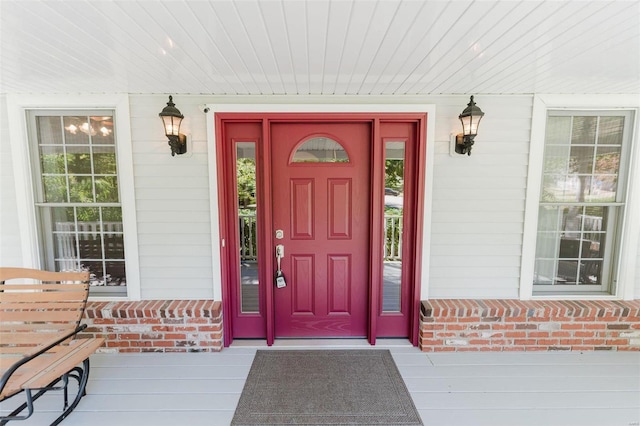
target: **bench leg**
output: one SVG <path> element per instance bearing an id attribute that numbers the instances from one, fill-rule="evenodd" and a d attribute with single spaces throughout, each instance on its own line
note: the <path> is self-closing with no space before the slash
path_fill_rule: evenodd
<path id="1" fill-rule="evenodd" d="M 88 380 L 89 376 L 90 366 L 89 357 L 83 361 L 83 368 L 77 367 L 72 370 L 79 374 L 68 374 L 73 378 L 78 381 L 78 391 L 76 396 L 73 401 L 55 421 L 51 423 L 51 426 L 57 425 L 69 415 L 76 407 L 80 401 L 80 400 L 86 393 L 86 387 Z M 67 405 L 67 401 L 65 401 L 65 406 Z"/>
<path id="2" fill-rule="evenodd" d="M 7 416 L 0 417 L 0 426 L 6 425 L 9 421 L 14 420 L 26 420 L 32 415 L 34 410 L 33 405 L 33 401 L 39 397 L 43 391 L 39 392 L 33 397 L 30 388 L 25 391 L 26 395 L 26 402 L 19 407 Z M 27 414 L 22 416 L 17 416 L 26 408 L 28 408 Z"/>
<path id="3" fill-rule="evenodd" d="M 53 390 L 63 390 L 65 393 L 65 407 L 62 409 L 66 409 L 67 404 L 66 401 L 66 397 L 68 382 L 67 374 L 50 383 L 46 388 L 39 389 L 32 397 L 32 389 L 28 389 L 24 390 L 26 397 L 26 402 L 21 405 L 8 415 L 8 416 L 0 418 L 0 426 L 4 426 L 8 421 L 15 420 L 24 420 L 30 417 L 33 413 L 33 403 L 48 391 Z M 26 408 L 28 408 L 27 414 L 22 416 L 17 416 Z M 61 380 L 63 384 L 59 386 L 57 385 Z"/>
<path id="4" fill-rule="evenodd" d="M 76 407 L 82 397 L 86 395 L 86 387 L 88 380 L 90 368 L 89 358 L 83 361 L 83 366 L 74 368 L 73 370 L 50 384 L 47 388 L 40 389 L 33 397 L 30 389 L 25 390 L 27 401 L 7 416 L 5 417 L 0 417 L 0 426 L 5 426 L 10 420 L 24 420 L 28 418 L 32 415 L 34 410 L 32 403 L 49 390 L 63 390 L 64 394 L 64 404 L 63 413 L 56 419 L 52 422 L 50 426 L 54 426 L 60 424 Z M 68 377 L 74 378 L 78 383 L 78 393 L 70 406 L 68 403 Z M 18 416 L 25 408 L 29 408 L 27 414 L 23 416 Z M 63 381 L 63 386 L 55 386 L 59 381 Z"/>

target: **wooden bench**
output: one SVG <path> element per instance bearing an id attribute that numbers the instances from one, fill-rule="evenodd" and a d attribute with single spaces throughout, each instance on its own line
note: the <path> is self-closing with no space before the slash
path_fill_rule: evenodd
<path id="1" fill-rule="evenodd" d="M 34 412 L 33 402 L 49 390 L 61 390 L 63 394 L 63 412 L 51 425 L 57 425 L 74 409 L 84 395 L 89 373 L 89 357 L 105 340 L 100 338 L 76 339 L 76 335 L 87 326 L 80 324 L 86 304 L 89 290 L 89 272 L 51 272 L 21 268 L 0 268 L 0 371 L 2 375 L 0 383 L 0 402 L 23 393 L 26 401 L 8 415 L 0 417 L 0 426 L 10 421 L 29 418 Z M 69 378 L 76 380 L 78 384 L 77 396 L 69 405 L 68 392 Z"/>

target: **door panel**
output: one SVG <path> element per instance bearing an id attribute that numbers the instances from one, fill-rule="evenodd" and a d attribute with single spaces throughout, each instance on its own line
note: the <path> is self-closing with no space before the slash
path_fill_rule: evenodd
<path id="1" fill-rule="evenodd" d="M 284 237 L 275 243 L 285 245 L 285 255 L 281 265 L 287 281 L 287 287 L 274 290 L 276 337 L 342 337 L 367 335 L 367 309 L 369 282 L 370 152 L 371 131 L 369 123 L 273 123 L 271 127 L 272 165 L 273 230 L 284 230 Z M 309 140 L 320 140 L 315 150 L 321 161 L 292 162 L 296 148 Z M 323 139 L 335 140 L 346 150 L 348 161 L 341 157 L 339 161 L 331 162 L 326 148 L 333 142 L 322 143 Z M 313 145 L 305 152 L 305 156 L 312 159 L 314 149 Z"/>

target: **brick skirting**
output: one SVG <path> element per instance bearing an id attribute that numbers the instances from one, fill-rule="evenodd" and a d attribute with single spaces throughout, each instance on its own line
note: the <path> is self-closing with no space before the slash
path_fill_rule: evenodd
<path id="1" fill-rule="evenodd" d="M 525 301 L 502 299 L 496 300 L 436 299 L 423 301 L 420 322 L 420 349 L 425 352 L 458 351 L 588 351 L 601 350 L 640 351 L 640 300 L 626 301 Z"/>
<path id="2" fill-rule="evenodd" d="M 97 352 L 216 352 L 223 349 L 221 302 L 209 300 L 152 300 L 133 302 L 88 302 L 83 321 L 88 326 L 83 335 L 88 336 L 102 337 L 106 339 L 105 345 Z"/>

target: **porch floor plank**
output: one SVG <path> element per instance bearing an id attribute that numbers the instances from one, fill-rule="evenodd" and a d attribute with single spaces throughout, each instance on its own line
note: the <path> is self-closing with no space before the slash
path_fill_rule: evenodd
<path id="1" fill-rule="evenodd" d="M 627 426 L 640 423 L 640 354 L 623 352 L 591 353 L 463 353 L 427 354 L 405 344 L 382 340 L 375 348 L 390 349 L 425 424 L 491 426 L 509 425 L 528 426 L 616 425 Z M 219 353 L 199 354 L 96 354 L 91 357 L 92 369 L 86 396 L 75 410 L 64 422 L 65 426 L 137 425 L 150 424 L 160 426 L 182 424 L 193 426 L 228 425 L 232 418 L 256 350 L 266 348 L 263 342 L 239 342 Z M 61 396 L 48 394 L 36 402 L 36 414 L 30 419 L 19 424 L 26 426 L 47 424 L 60 412 Z M 361 341 L 318 342 L 302 341 L 278 341 L 271 349 L 358 348 L 371 347 Z M 17 404 L 11 400 L 0 403 L 0 409 L 5 413 Z"/>

